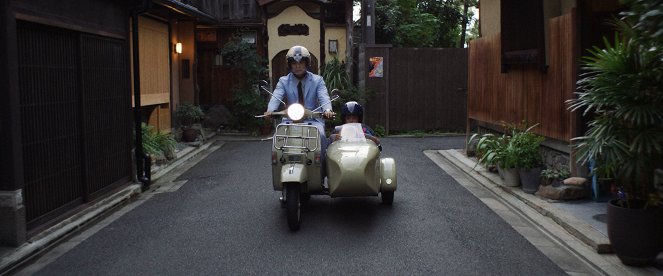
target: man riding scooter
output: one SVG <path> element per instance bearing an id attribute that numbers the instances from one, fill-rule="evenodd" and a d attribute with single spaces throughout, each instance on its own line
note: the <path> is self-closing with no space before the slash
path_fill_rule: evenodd
<path id="1" fill-rule="evenodd" d="M 295 103 L 301 103 L 306 109 L 315 111 L 318 106 L 322 105 L 323 117 L 330 118 L 334 116 L 329 94 L 324 81 L 322 77 L 309 71 L 310 65 L 310 53 L 304 46 L 294 46 L 289 49 L 286 56 L 289 72 L 287 75 L 280 78 L 273 92 L 273 96 L 270 100 L 267 109 L 264 115 L 269 118 L 271 113 L 278 110 L 282 100 L 288 105 Z M 323 148 L 323 159 L 327 143 L 324 128 L 324 121 L 320 119 L 311 119 L 306 121 L 317 127 L 321 137 Z"/>
<path id="2" fill-rule="evenodd" d="M 333 197 L 381 196 L 384 204 L 391 204 L 397 183 L 395 161 L 391 158 L 381 158 L 377 145 L 379 140 L 366 141 L 361 124 L 353 122 L 363 116 L 363 109 L 357 102 L 345 104 L 343 120 L 345 124 L 338 134 L 344 136 L 340 141 L 328 145 L 324 132 L 324 119 L 335 115 L 331 110 L 331 101 L 339 98 L 336 94 L 331 99 L 321 77 L 306 71 L 310 61 L 310 54 L 304 47 L 296 46 L 288 50 L 287 57 L 290 71 L 288 75 L 280 78 L 273 93 L 263 86 L 262 89 L 272 95 L 267 111 L 259 117 L 283 116 L 283 121 L 277 125 L 272 140 L 271 157 L 272 182 L 274 190 L 282 192 L 279 201 L 285 210 L 289 229 L 295 231 L 300 228 L 302 201 L 308 200 L 311 195 L 325 195 Z M 277 111 L 281 103 L 287 106 L 287 110 Z"/>

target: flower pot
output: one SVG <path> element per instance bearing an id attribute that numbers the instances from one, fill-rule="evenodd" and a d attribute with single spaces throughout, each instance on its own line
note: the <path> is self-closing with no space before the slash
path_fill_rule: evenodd
<path id="1" fill-rule="evenodd" d="M 501 179 L 504 179 L 503 173 L 503 169 L 501 168 L 499 164 L 497 164 L 497 168 L 498 174 Z"/>
<path id="2" fill-rule="evenodd" d="M 186 142 L 194 142 L 196 139 L 198 135 L 198 130 L 194 128 L 184 128 L 182 131 L 182 140 Z"/>
<path id="3" fill-rule="evenodd" d="M 663 251 L 663 217 L 663 208 L 634 209 L 621 207 L 617 204 L 617 200 L 613 200 L 609 202 L 607 209 L 607 226 L 609 239 L 613 250 L 622 262 L 627 265 L 634 266 L 642 266 L 651 265 L 656 259 L 659 252 Z"/>
<path id="4" fill-rule="evenodd" d="M 518 170 L 517 168 L 511 168 L 509 169 L 501 169 L 504 182 L 503 182 L 505 186 L 514 187 L 520 186 L 520 179 L 519 175 Z"/>
<path id="5" fill-rule="evenodd" d="M 540 178 L 542 167 L 535 167 L 537 168 L 526 169 L 522 169 L 522 168 L 518 170 L 521 183 L 522 183 L 522 188 L 524 192 L 532 194 L 538 190 L 540 183 Z"/>

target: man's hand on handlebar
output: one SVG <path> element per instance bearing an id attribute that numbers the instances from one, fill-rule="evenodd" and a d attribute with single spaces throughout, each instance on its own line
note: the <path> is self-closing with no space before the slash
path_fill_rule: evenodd
<path id="1" fill-rule="evenodd" d="M 267 120 L 271 119 L 271 116 L 272 112 L 268 111 L 266 111 L 265 113 L 264 111 L 264 115 L 263 113 L 265 119 L 269 119 Z"/>
<path id="2" fill-rule="evenodd" d="M 323 118 L 324 116 L 325 118 L 330 119 L 334 117 L 335 115 L 335 113 L 331 110 L 325 110 L 323 114 Z"/>

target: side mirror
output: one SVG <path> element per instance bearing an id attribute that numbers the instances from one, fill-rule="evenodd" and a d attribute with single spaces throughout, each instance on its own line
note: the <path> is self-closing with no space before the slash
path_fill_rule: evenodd
<path id="1" fill-rule="evenodd" d="M 274 95 L 270 90 L 270 88 L 269 84 L 267 80 L 260 80 L 259 83 L 260 89 L 265 92 L 269 94 L 272 97 L 277 99 L 284 105 L 286 105 L 284 101 L 277 98 Z"/>
<path id="2" fill-rule="evenodd" d="M 330 102 L 331 101 L 334 101 L 338 99 L 340 96 L 340 90 L 335 88 L 335 89 L 332 90 L 330 94 L 331 98 Z"/>

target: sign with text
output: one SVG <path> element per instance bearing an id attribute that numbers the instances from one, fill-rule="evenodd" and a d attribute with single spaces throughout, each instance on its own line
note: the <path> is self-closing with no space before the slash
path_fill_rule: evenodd
<path id="1" fill-rule="evenodd" d="M 278 35 L 280 36 L 297 35 L 301 35 L 308 36 L 309 34 L 309 28 L 307 25 L 303 24 L 299 24 L 291 25 L 287 24 L 283 24 L 278 27 Z"/>

